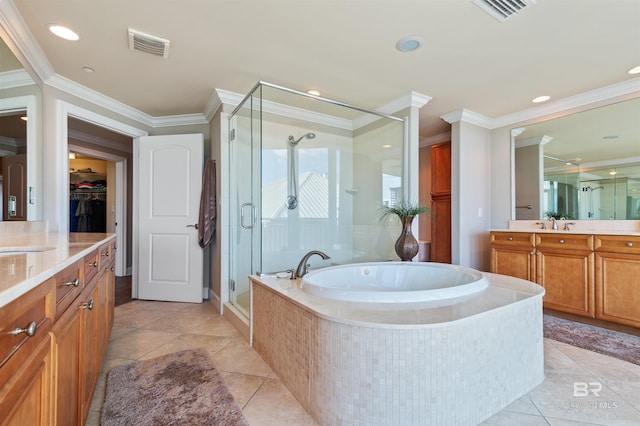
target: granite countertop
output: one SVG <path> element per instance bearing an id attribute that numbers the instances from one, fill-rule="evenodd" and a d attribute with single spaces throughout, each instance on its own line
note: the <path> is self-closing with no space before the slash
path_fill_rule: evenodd
<path id="1" fill-rule="evenodd" d="M 64 234 L 40 232 L 2 237 L 0 241 L 0 307 L 4 306 L 37 286 L 68 266 L 80 259 L 102 244 L 114 238 L 116 234 L 98 233 L 74 233 Z"/>
<path id="2" fill-rule="evenodd" d="M 517 228 L 513 229 L 490 229 L 489 232 L 507 232 L 549 234 L 570 234 L 593 235 L 603 235 L 626 236 L 640 236 L 640 231 L 616 230 L 599 230 L 577 229 L 573 228 L 569 231 L 562 229 L 557 230 L 547 229 Z"/>

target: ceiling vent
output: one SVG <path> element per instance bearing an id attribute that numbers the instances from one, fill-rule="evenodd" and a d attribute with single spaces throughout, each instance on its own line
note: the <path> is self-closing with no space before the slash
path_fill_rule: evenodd
<path id="1" fill-rule="evenodd" d="M 498 20 L 503 21 L 512 16 L 520 12 L 528 6 L 536 3 L 535 0 L 475 0 L 472 2 Z"/>
<path id="2" fill-rule="evenodd" d="M 156 36 L 151 35 L 132 29 L 128 29 L 129 48 L 132 50 L 136 50 L 148 53 L 165 58 L 168 58 L 170 41 Z"/>

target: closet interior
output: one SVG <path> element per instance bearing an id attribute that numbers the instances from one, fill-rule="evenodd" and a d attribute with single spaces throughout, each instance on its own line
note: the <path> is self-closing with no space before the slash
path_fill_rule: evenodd
<path id="1" fill-rule="evenodd" d="M 69 159 L 70 175 L 70 205 L 69 232 L 107 232 L 107 193 L 108 189 L 107 180 L 107 161 L 85 157 L 78 154 L 71 154 Z"/>

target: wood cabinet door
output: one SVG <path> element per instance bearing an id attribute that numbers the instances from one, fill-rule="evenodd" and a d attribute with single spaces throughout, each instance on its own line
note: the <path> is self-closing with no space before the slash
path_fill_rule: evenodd
<path id="1" fill-rule="evenodd" d="M 431 206 L 432 228 L 431 254 L 430 259 L 432 262 L 451 263 L 451 196 L 444 196 L 442 197 L 433 197 Z"/>
<path id="2" fill-rule="evenodd" d="M 535 259 L 533 247 L 516 247 L 492 244 L 491 251 L 490 272 L 519 278 L 531 281 L 535 281 Z"/>
<path id="3" fill-rule="evenodd" d="M 596 253 L 596 296 L 597 301 L 596 308 L 596 318 L 636 327 L 640 327 L 640 255 L 634 254 L 606 253 Z"/>
<path id="4" fill-rule="evenodd" d="M 543 299 L 544 307 L 561 311 L 594 318 L 595 317 L 594 296 L 595 291 L 594 284 L 594 253 L 590 251 L 559 250 L 538 248 L 536 262 L 537 283 L 544 287 L 546 292 Z"/>
<path id="5" fill-rule="evenodd" d="M 99 288 L 96 284 L 99 278 L 95 278 L 80 298 L 80 345 L 79 349 L 80 363 L 80 397 L 81 415 L 82 425 L 85 422 L 91 405 L 93 393 L 99 376 L 102 358 L 100 350 L 101 333 L 100 318 Z"/>
<path id="6" fill-rule="evenodd" d="M 15 355 L 21 362 L 20 367 L 14 371 L 14 375 L 7 385 L 0 389 L 0 425 L 5 426 L 27 425 L 32 426 L 48 426 L 52 424 L 51 413 L 51 399 L 52 395 L 51 380 L 51 338 L 47 335 L 38 345 L 36 349 L 27 356 Z"/>
<path id="7" fill-rule="evenodd" d="M 80 366 L 79 351 L 80 325 L 80 309 L 72 305 L 56 323 L 53 329 L 54 341 L 53 347 L 54 363 L 54 368 L 56 372 L 56 402 L 55 400 L 57 425 L 81 425 L 78 395 L 80 382 L 79 377 Z"/>
<path id="8" fill-rule="evenodd" d="M 432 185 L 431 191 L 433 196 L 446 195 L 450 195 L 451 191 L 451 143 L 445 143 L 432 146 L 431 151 L 431 163 Z"/>

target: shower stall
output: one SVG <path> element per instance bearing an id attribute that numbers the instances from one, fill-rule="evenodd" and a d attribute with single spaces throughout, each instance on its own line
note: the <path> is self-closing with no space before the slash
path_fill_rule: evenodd
<path id="1" fill-rule="evenodd" d="M 229 116 L 229 202 L 227 207 L 229 216 L 229 300 L 244 316 L 249 317 L 249 275 L 257 273 L 277 273 L 295 268 L 304 254 L 311 250 L 320 250 L 330 256 L 326 261 L 317 256 L 312 259 L 312 268 L 337 264 L 397 259 L 393 247 L 400 228 L 398 222 L 381 223 L 378 216 L 378 207 L 395 203 L 407 198 L 406 189 L 407 119 L 380 113 L 260 81 Z"/>

